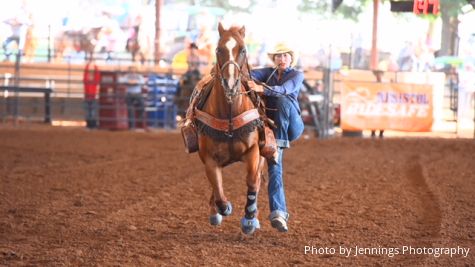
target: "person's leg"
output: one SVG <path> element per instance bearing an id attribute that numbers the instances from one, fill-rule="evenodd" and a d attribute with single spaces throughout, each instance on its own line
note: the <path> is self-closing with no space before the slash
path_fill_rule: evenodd
<path id="1" fill-rule="evenodd" d="M 144 129 L 146 129 L 146 120 L 145 103 L 145 98 L 144 100 L 143 96 L 139 96 L 138 101 L 138 105 L 139 113 L 138 115 L 140 119 L 141 127 Z"/>
<path id="2" fill-rule="evenodd" d="M 286 97 L 276 97 L 268 100 L 268 105 L 269 109 L 268 116 L 273 119 L 276 125 L 277 125 L 277 129 L 274 129 L 274 133 L 276 138 L 277 146 L 285 148 L 290 147 L 290 142 L 300 137 L 303 132 L 304 128 L 303 122 L 299 113 L 290 99 Z"/>
<path id="3" fill-rule="evenodd" d="M 278 148 L 279 157 L 277 163 L 273 163 L 268 160 L 268 167 L 269 179 L 268 186 L 269 202 L 270 214 L 269 218 L 271 222 L 272 227 L 276 229 L 281 232 L 287 232 L 288 230 L 287 222 L 289 217 L 287 210 L 286 202 L 282 168 L 283 160 L 283 148 Z"/>
<path id="4" fill-rule="evenodd" d="M 97 128 L 97 118 L 98 108 L 98 104 L 96 99 L 92 100 L 91 101 L 91 111 L 90 115 L 91 123 L 91 128 Z"/>
<path id="5" fill-rule="evenodd" d="M 304 124 L 299 112 L 298 111 L 293 104 L 292 104 L 289 110 L 290 117 L 289 118 L 288 138 L 290 142 L 291 142 L 299 138 L 302 134 L 304 130 Z"/>
<path id="6" fill-rule="evenodd" d="M 85 114 L 86 126 L 88 128 L 90 128 L 91 122 L 90 123 L 91 117 L 91 113 L 90 108 L 91 110 L 90 102 L 89 100 L 85 100 L 83 105 L 84 105 Z"/>
<path id="7" fill-rule="evenodd" d="M 134 119 L 135 115 L 134 113 L 135 109 L 134 108 L 134 99 L 131 94 L 127 94 L 126 99 L 127 108 L 128 112 L 128 123 L 129 129 L 133 129 L 135 125 L 135 121 Z"/>
<path id="8" fill-rule="evenodd" d="M 5 61 L 9 61 L 9 58 L 12 53 L 8 48 L 9 44 L 13 41 L 14 41 L 14 36 L 10 36 L 3 42 L 2 47 L 4 51 L 5 59 Z"/>

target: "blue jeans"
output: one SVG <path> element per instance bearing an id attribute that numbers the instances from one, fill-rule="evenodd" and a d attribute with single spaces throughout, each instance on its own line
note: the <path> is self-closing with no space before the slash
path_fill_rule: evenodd
<path id="1" fill-rule="evenodd" d="M 134 129 L 136 125 L 136 111 L 137 111 L 140 122 L 144 127 L 145 119 L 145 101 L 142 95 L 143 94 L 136 93 L 138 94 L 132 93 L 127 93 L 126 97 L 126 101 L 128 112 L 128 119 L 129 129 Z"/>
<path id="2" fill-rule="evenodd" d="M 268 97 L 266 104 L 267 109 L 268 107 L 267 116 L 276 122 L 275 123 L 278 129 L 274 129 L 275 139 L 276 137 L 277 146 L 281 147 L 286 148 L 290 147 L 290 142 L 300 137 L 304 129 L 304 124 L 300 115 L 300 111 L 298 108 L 298 104 L 288 97 Z"/>
<path id="3" fill-rule="evenodd" d="M 97 127 L 97 114 L 98 104 L 96 99 L 93 99 L 89 100 L 85 100 L 84 105 L 86 113 L 85 120 L 86 118 L 86 127 L 92 129 Z"/>
<path id="4" fill-rule="evenodd" d="M 300 113 L 291 99 L 287 97 L 277 97 L 268 99 L 267 107 L 269 107 L 268 116 L 275 121 L 277 127 L 274 131 L 278 148 L 279 156 L 277 164 L 275 164 L 268 162 L 268 167 L 269 181 L 268 186 L 270 214 L 270 219 L 271 219 L 279 215 L 287 220 L 288 216 L 283 179 L 283 149 L 290 147 L 290 142 L 300 137 L 304 129 L 304 125 L 300 115 Z"/>

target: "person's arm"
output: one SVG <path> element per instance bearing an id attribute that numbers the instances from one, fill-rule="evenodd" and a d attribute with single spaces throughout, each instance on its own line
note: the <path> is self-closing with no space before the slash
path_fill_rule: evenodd
<path id="1" fill-rule="evenodd" d="M 100 84 L 100 72 L 97 65 L 94 65 L 94 81 L 96 86 Z"/>
<path id="2" fill-rule="evenodd" d="M 292 75 L 281 85 L 276 85 L 271 86 L 270 85 L 271 89 L 264 88 L 264 95 L 269 96 L 279 97 L 281 96 L 290 94 L 300 89 L 302 85 L 304 80 L 304 76 L 302 72 L 298 71 L 295 71 L 289 75 Z"/>
<path id="3" fill-rule="evenodd" d="M 149 92 L 148 84 L 147 80 L 143 77 L 145 76 L 140 75 L 140 82 L 142 94 L 143 93 L 145 94 Z"/>
<path id="4" fill-rule="evenodd" d="M 260 68 L 262 69 L 257 69 L 251 70 L 251 75 L 252 79 L 262 82 L 264 82 L 270 77 L 266 77 L 269 76 L 271 74 L 268 69 L 269 68 Z"/>
<path id="5" fill-rule="evenodd" d="M 144 86 L 145 84 L 145 78 L 142 76 L 144 75 L 138 74 L 138 84 L 141 84 L 139 85 Z"/>
<path id="6" fill-rule="evenodd" d="M 89 66 L 87 63 L 83 72 L 83 82 L 85 86 L 88 81 L 88 73 L 89 75 L 88 70 Z"/>

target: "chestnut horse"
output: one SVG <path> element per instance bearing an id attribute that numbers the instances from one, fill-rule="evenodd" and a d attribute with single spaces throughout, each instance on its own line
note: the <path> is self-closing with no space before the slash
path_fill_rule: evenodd
<path id="1" fill-rule="evenodd" d="M 250 95 L 254 94 L 247 86 L 250 75 L 244 39 L 245 35 L 245 27 L 234 27 L 225 30 L 220 22 L 218 27 L 219 39 L 216 51 L 216 63 L 212 72 L 213 76 L 208 93 L 202 105 L 195 109 L 195 121 L 198 131 L 199 156 L 205 168 L 206 175 L 212 187 L 212 194 L 210 200 L 210 224 L 215 225 L 220 225 L 222 221 L 222 216 L 230 216 L 233 207 L 224 194 L 222 169 L 235 162 L 241 161 L 246 165 L 247 202 L 245 208 L 245 215 L 241 220 L 241 228 L 244 233 L 251 234 L 260 227 L 257 215 L 257 198 L 261 181 L 261 173 L 264 162 L 264 158 L 260 156 L 259 147 L 259 127 L 263 126 L 259 113 Z"/>

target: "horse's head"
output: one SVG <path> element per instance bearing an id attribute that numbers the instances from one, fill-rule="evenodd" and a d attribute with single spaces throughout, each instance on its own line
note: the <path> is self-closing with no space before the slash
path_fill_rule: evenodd
<path id="1" fill-rule="evenodd" d="M 232 102 L 233 98 L 238 95 L 240 91 L 241 81 L 243 75 L 243 71 L 247 70 L 247 55 L 244 40 L 245 34 L 245 30 L 244 26 L 240 28 L 235 26 L 225 30 L 220 22 L 218 28 L 220 38 L 216 50 L 217 66 L 217 70 L 228 102 Z"/>

